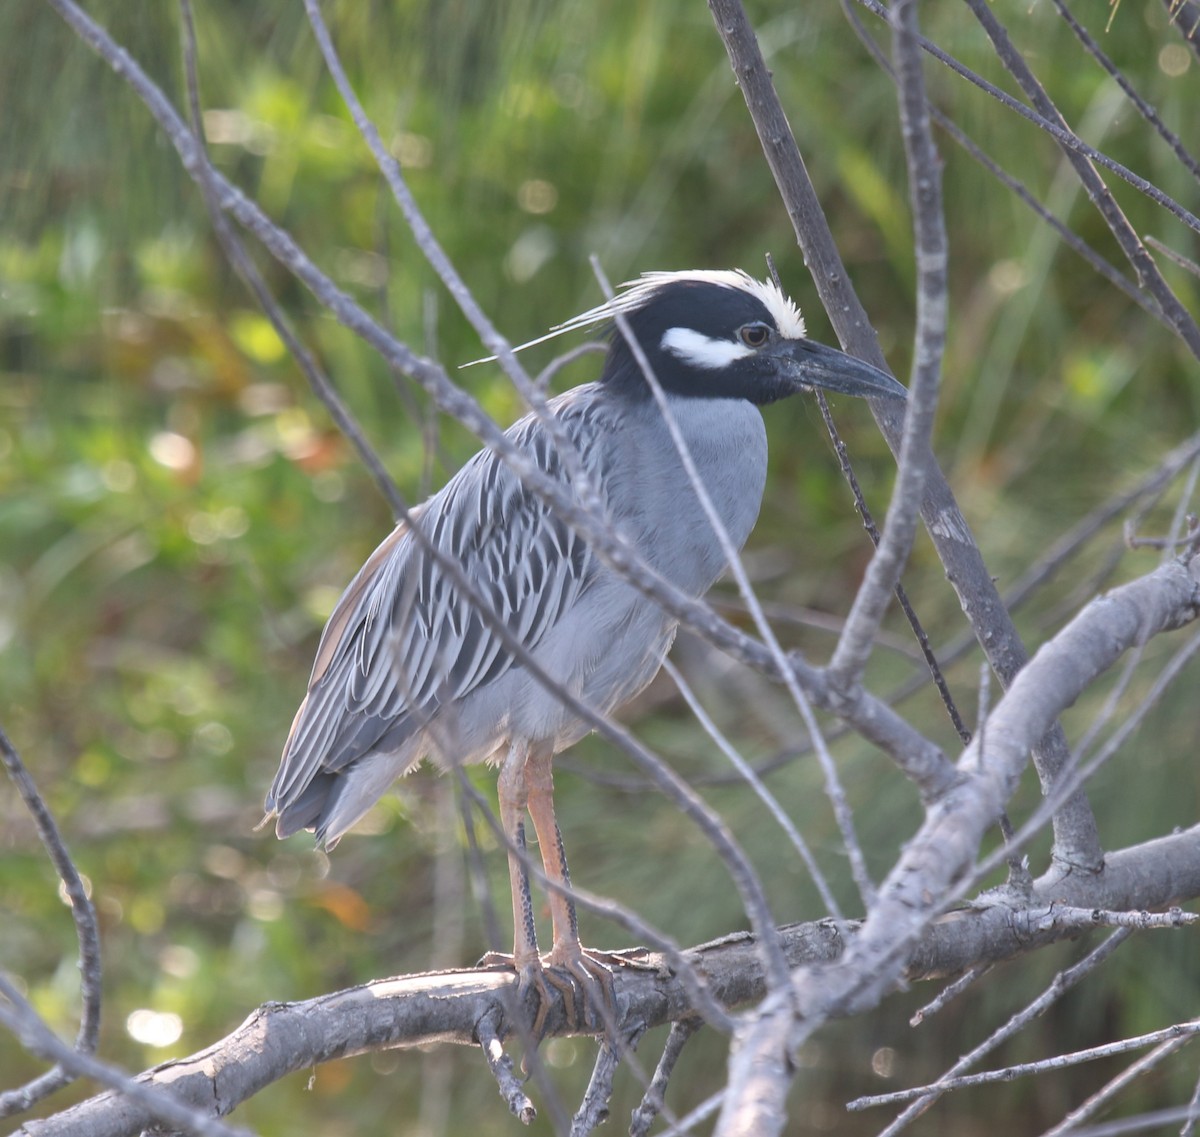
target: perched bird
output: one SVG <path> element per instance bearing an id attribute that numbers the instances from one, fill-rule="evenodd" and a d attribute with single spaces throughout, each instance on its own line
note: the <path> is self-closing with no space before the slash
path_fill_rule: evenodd
<path id="1" fill-rule="evenodd" d="M 570 882 L 552 797 L 552 758 L 587 734 L 592 727 L 535 679 L 493 629 L 499 620 L 548 675 L 601 714 L 613 712 L 640 692 L 657 673 L 676 633 L 677 621 L 615 572 L 490 450 L 479 452 L 410 518 L 439 552 L 459 566 L 490 610 L 489 620 L 402 522 L 378 547 L 344 592 L 323 631 L 305 698 L 295 717 L 265 808 L 281 838 L 306 828 L 328 849 L 403 775 L 427 758 L 441 766 L 485 761 L 499 766 L 499 812 L 508 843 L 515 930 L 512 966 L 544 997 L 546 979 L 563 990 L 563 970 L 583 984 L 598 968 L 581 946 L 571 899 L 551 889 L 552 948 L 540 957 L 524 856 L 526 810 L 533 823 L 548 880 Z M 847 395 L 905 397 L 905 389 L 890 376 L 844 353 L 808 340 L 799 310 L 776 286 L 733 271 L 648 272 L 612 300 L 561 325 L 553 335 L 626 316 L 733 545 L 741 548 L 758 517 L 767 471 L 767 438 L 759 408 L 812 386 Z M 614 329 L 600 378 L 549 400 L 548 408 L 599 493 L 611 522 L 657 572 L 691 596 L 702 596 L 727 567 L 720 543 L 685 472 L 662 411 L 625 337 Z M 508 435 L 546 474 L 570 486 L 570 467 L 543 421 L 531 413 L 509 428 Z"/>

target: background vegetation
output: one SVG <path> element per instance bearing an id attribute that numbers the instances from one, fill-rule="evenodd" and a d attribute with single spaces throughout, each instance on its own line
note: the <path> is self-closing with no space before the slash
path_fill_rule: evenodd
<path id="1" fill-rule="evenodd" d="M 131 95 L 41 3 L 11 0 L 0 7 L 0 721 L 26 757 L 93 886 L 106 949 L 103 1055 L 134 1070 L 203 1047 L 265 1000 L 301 998 L 375 976 L 471 962 L 488 946 L 480 906 L 465 881 L 461 824 L 450 781 L 425 772 L 406 781 L 330 859 L 254 828 L 324 620 L 344 583 L 391 525 L 387 508 L 221 255 L 199 195 Z M 817 338 L 830 339 L 707 10 L 691 0 L 342 2 L 325 5 L 345 62 L 445 248 L 503 332 L 519 343 L 599 301 L 589 253 L 617 280 L 656 268 L 740 266 L 759 274 L 770 250 Z M 1002 586 L 1083 515 L 1148 469 L 1196 426 L 1200 397 L 1194 362 L 1168 332 L 1089 269 L 1004 188 L 942 137 L 954 300 L 937 450 Z M 483 354 L 412 244 L 321 65 L 299 4 L 198 4 L 205 123 L 214 159 L 401 337 L 454 366 Z M 908 370 L 914 271 L 893 89 L 831 1 L 750 9 L 839 245 L 897 375 Z M 607 747 L 590 739 L 560 763 L 559 805 L 577 880 L 638 908 L 685 944 L 742 927 L 742 909 L 709 847 Z M 813 408 L 798 401 L 771 411 L 772 479 L 749 561 L 765 595 L 787 613 L 845 611 L 868 551 Z M 475 1054 L 441 1052 L 341 1062 L 267 1090 L 237 1115 L 263 1133 L 462 1133 L 485 1117 L 512 1126 Z M 1014 1007 L 1078 950 L 1064 947 L 1019 965 L 920 1032 L 905 1023 L 930 990 L 894 999 L 876 1015 L 829 1030 L 804 1052 L 796 1131 L 874 1132 L 878 1121 L 841 1112 L 847 1097 L 933 1076 L 974 1040 L 979 1006 Z M 410 500 L 440 484 L 475 447 L 265 260 L 263 266 Z M 0 959 L 62 1033 L 74 1032 L 78 981 L 72 924 L 16 794 L 0 791 Z M 999 6 L 1016 39 L 1082 136 L 1194 207 L 1197 187 L 1086 57 L 1048 3 Z M 1197 818 L 1194 699 L 1184 689 L 1092 788 L 1107 845 L 1132 842 Z M 1169 1022 L 1196 993 L 1194 956 L 1181 936 L 1143 944 L 1136 972 L 1117 961 L 1002 1057 L 1053 1047 L 1058 1016 L 1098 1041 Z M 1117 254 L 1047 138 L 932 64 L 931 94 L 996 158 L 1108 256 Z M 1196 60 L 1170 29 L 1163 5 L 1126 3 L 1095 15 L 1094 35 L 1169 125 L 1195 144 Z M 786 754 L 795 727 L 782 701 L 686 640 L 676 653 L 750 756 Z M 1088 1069 L 1044 1086 L 986 1090 L 943 1106 L 927 1132 L 991 1132 L 997 1107 L 1021 1133 L 1053 1120 L 1109 1071 Z M 840 755 L 866 846 L 882 871 L 917 821 L 916 800 L 881 758 L 853 744 Z M 781 920 L 808 918 L 820 908 L 748 791 L 716 784 L 706 790 L 756 857 Z M 182 93 L 175 8 L 108 2 L 88 6 L 170 91 Z M 1124 554 L 1110 529 L 1077 567 L 1019 612 L 1033 644 L 1094 590 L 1102 572 L 1144 572 L 1153 553 Z M 722 774 L 723 763 L 663 681 L 627 717 L 689 776 Z M 811 762 L 784 761 L 770 778 L 853 907 L 833 822 Z M 844 404 L 838 416 L 870 500 L 882 511 L 893 465 L 863 408 Z M 965 7 L 928 4 L 921 18 L 930 37 L 997 82 L 999 70 Z M 905 582 L 940 641 L 963 630 L 935 558 L 919 544 Z M 689 1051 L 671 1093 L 682 1112 L 722 1076 L 724 1041 L 712 1038 Z M 1118 181 L 1113 188 L 1137 229 L 1195 257 L 1196 236 Z M 561 1039 L 545 1049 L 571 1101 L 590 1070 L 590 1045 Z M 522 407 L 508 383 L 477 367 L 464 380 L 496 417 L 514 419 Z M 979 659 L 967 653 L 950 673 L 965 708 L 974 706 Z M 6 1085 L 37 1072 L 12 1039 L 0 1037 Z M 827 633 L 787 618 L 780 633 L 821 657 Z M 876 663 L 880 690 L 913 672 L 899 652 Z M 1195 312 L 1198 282 L 1167 263 L 1163 269 Z M 585 919 L 584 941 L 618 947 L 616 930 Z M 486 860 L 504 910 L 504 856 L 493 848 Z M 595 373 L 589 356 L 557 381 L 569 385 Z"/>

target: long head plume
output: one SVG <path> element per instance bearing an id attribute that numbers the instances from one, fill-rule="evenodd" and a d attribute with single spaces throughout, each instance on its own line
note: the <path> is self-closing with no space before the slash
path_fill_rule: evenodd
<path id="1" fill-rule="evenodd" d="M 617 316 L 631 314 L 649 303 L 659 291 L 675 283 L 695 282 L 713 284 L 748 293 L 758 298 L 771 314 L 781 335 L 788 339 L 800 339 L 806 335 L 805 323 L 797 305 L 770 281 L 758 281 L 742 270 L 645 271 L 638 279 L 620 284 L 620 291 L 611 299 L 552 328 L 547 334 L 512 348 L 517 352 L 536 346 L 568 333 L 589 328 L 615 320 Z M 463 368 L 493 361 L 498 357 L 492 356 L 459 365 Z"/>

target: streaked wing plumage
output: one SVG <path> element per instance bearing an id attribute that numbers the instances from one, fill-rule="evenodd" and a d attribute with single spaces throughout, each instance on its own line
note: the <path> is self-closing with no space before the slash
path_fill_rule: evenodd
<path id="1" fill-rule="evenodd" d="M 268 811 L 281 812 L 298 799 L 316 776 L 342 770 L 370 752 L 393 752 L 429 723 L 439 708 L 502 676 L 515 661 L 482 610 L 421 545 L 407 525 L 401 524 L 377 549 L 339 599 L 323 633 L 305 699 L 295 717 L 278 773 L 267 800 Z M 490 451 L 478 454 L 437 494 L 412 516 L 446 560 L 459 566 L 488 609 L 526 649 L 534 649 L 576 599 L 594 568 L 587 546 Z M 562 463 L 544 427 L 531 416 L 513 426 L 509 434 L 550 476 L 563 477 Z M 568 434 L 577 440 L 588 410 L 583 388 L 552 402 Z"/>

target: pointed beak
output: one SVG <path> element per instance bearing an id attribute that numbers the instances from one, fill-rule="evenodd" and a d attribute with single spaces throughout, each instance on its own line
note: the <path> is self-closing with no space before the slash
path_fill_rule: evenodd
<path id="1" fill-rule="evenodd" d="M 837 393 L 860 397 L 884 396 L 904 399 L 908 391 L 897 380 L 874 366 L 841 351 L 807 339 L 781 341 L 769 350 L 776 358 L 781 376 L 802 388 L 821 388 Z"/>

